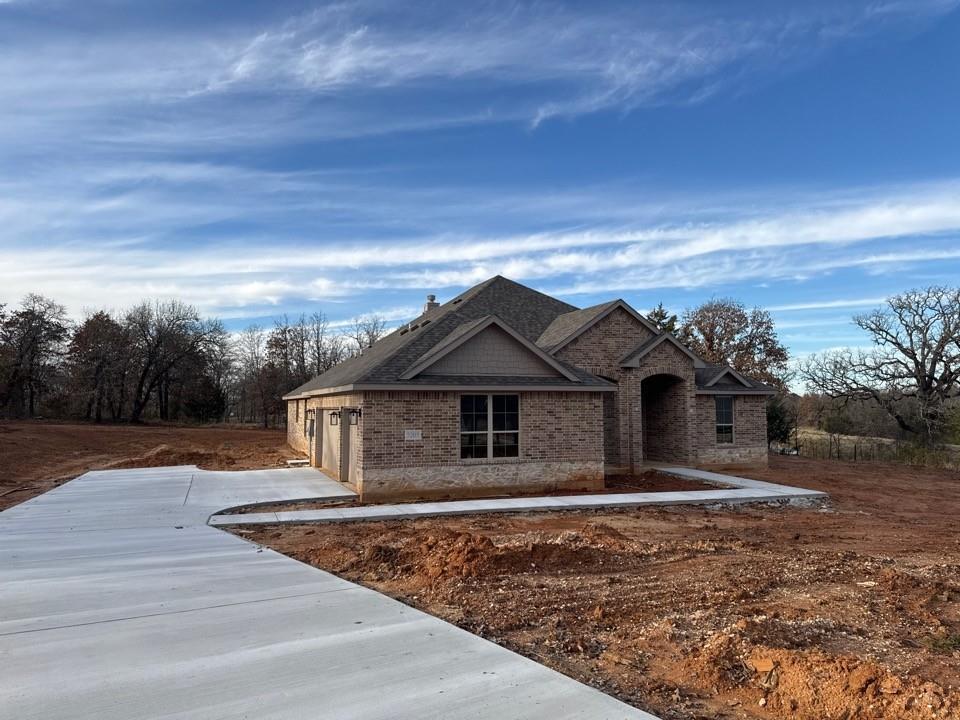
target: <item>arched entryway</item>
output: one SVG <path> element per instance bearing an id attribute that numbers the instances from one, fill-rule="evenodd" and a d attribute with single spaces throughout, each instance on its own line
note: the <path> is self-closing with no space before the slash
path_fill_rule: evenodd
<path id="1" fill-rule="evenodd" d="M 688 456 L 688 422 L 687 403 L 689 392 L 687 384 L 682 378 L 668 374 L 655 374 L 644 379 L 641 384 L 642 438 L 643 460 L 653 462 L 685 462 Z"/>

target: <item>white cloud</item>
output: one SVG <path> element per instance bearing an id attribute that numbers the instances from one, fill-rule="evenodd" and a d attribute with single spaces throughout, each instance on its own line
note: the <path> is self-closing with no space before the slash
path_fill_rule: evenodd
<path id="1" fill-rule="evenodd" d="M 736 92 L 783 68 L 815 59 L 819 51 L 854 37 L 940 15 L 956 7 L 956 0 L 930 0 L 915 3 L 813 2 L 787 9 L 772 5 L 748 13 L 734 4 L 693 7 L 654 6 L 490 2 L 481 6 L 448 4 L 441 14 L 407 4 L 402 11 L 377 3 L 336 4 L 283 20 L 211 21 L 200 27 L 105 28 L 93 39 L 66 21 L 49 25 L 49 35 L 37 35 L 33 24 L 5 39 L 0 68 L 6 113 L 0 139 L 32 138 L 59 145 L 79 137 L 99 145 L 206 147 L 264 141 L 264 127 L 273 138 L 331 138 L 471 123 L 521 121 L 535 126 L 551 117 L 579 115 L 612 108 L 627 110 L 646 104 L 700 102 L 732 85 Z"/>
<path id="2" fill-rule="evenodd" d="M 325 229 L 322 238 L 297 240 L 267 234 L 274 223 L 284 223 L 290 213 L 309 213 L 337 207 L 340 194 L 357 193 L 356 177 L 326 200 L 323 192 L 343 179 L 326 176 L 240 172 L 235 184 L 223 168 L 203 166 L 199 168 L 167 167 L 146 171 L 149 177 L 168 176 L 198 199 L 210 193 L 216 202 L 183 204 L 181 195 L 168 196 L 158 187 L 148 193 L 128 192 L 89 204 L 87 195 L 100 196 L 101 186 L 126 172 L 119 168 L 74 197 L 40 186 L 27 198 L 9 197 L 0 208 L 0 220 L 17 241 L 0 245 L 0 300 L 9 302 L 30 291 L 48 292 L 74 308 L 132 303 L 147 295 L 178 297 L 217 314 L 250 315 L 277 313 L 298 304 L 343 302 L 380 292 L 467 286 L 498 273 L 571 295 L 667 288 L 715 287 L 750 281 L 796 281 L 846 268 L 901 267 L 908 263 L 935 263 L 960 258 L 954 238 L 960 233 L 956 183 L 925 184 L 916 187 L 861 190 L 841 204 L 833 192 L 820 201 L 806 196 L 807 212 L 777 203 L 763 210 L 747 201 L 740 221 L 729 207 L 724 221 L 652 225 L 642 212 L 634 226 L 520 234 L 401 234 L 364 240 L 348 240 L 357 227 L 383 215 L 417 215 L 421 197 L 386 198 L 384 208 L 367 208 L 370 217 L 361 216 L 361 205 L 348 205 L 352 223 Z M 261 224 L 195 246 L 185 240 L 196 226 L 243 217 L 252 212 Z M 785 311 L 878 304 L 876 297 L 777 305 L 774 310 Z M 444 227 L 450 220 L 425 214 L 420 220 L 429 228 Z M 484 206 L 484 197 L 463 189 L 462 193 Z M 151 226 L 153 235 L 142 235 L 141 222 Z M 701 215 L 692 199 L 688 215 Z M 608 201 L 606 191 L 597 196 L 598 206 Z M 359 195 L 372 198 L 378 193 L 368 188 Z"/>
<path id="3" fill-rule="evenodd" d="M 874 306 L 879 306 L 885 302 L 885 298 L 875 298 L 845 299 L 800 303 L 794 303 L 768 306 L 767 310 L 779 312 L 801 311 L 840 308 L 850 308 Z M 822 321 L 815 320 L 793 326 L 805 326 L 809 324 L 815 324 Z"/>

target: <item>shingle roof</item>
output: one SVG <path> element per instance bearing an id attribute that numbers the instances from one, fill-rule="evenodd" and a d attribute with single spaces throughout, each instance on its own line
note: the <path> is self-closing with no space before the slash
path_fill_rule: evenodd
<path id="1" fill-rule="evenodd" d="M 695 368 L 695 382 L 698 390 L 708 390 L 712 392 L 728 392 L 732 394 L 754 393 L 759 394 L 767 394 L 779 392 L 775 387 L 768 385 L 748 376 L 743 375 L 750 383 L 750 387 L 746 387 L 732 377 L 728 380 L 716 381 L 718 377 L 730 369 L 728 365 L 722 364 L 708 364 L 703 367 Z"/>
<path id="2" fill-rule="evenodd" d="M 611 388 L 616 385 L 583 369 L 553 358 L 578 380 L 545 377 L 503 376 L 450 377 L 422 373 L 408 380 L 399 377 L 428 353 L 434 354 L 492 315 L 500 319 L 520 335 L 549 352 L 622 301 L 617 300 L 581 309 L 500 276 L 495 276 L 422 315 L 378 341 L 361 355 L 348 359 L 290 392 L 287 398 L 350 385 L 447 386 L 452 384 L 468 386 L 521 386 Z M 769 393 L 777 390 L 750 378 L 751 388 L 724 379 L 709 385 L 727 366 L 708 364 L 695 369 L 697 390 L 713 392 L 750 393 Z M 635 348 L 623 361 L 642 355 L 665 338 L 659 334 Z"/>
<path id="3" fill-rule="evenodd" d="M 465 332 L 464 326 L 494 314 L 529 341 L 535 342 L 556 317 L 577 310 L 574 306 L 499 276 L 495 276 L 434 309 L 428 311 L 407 325 L 396 330 L 375 343 L 360 355 L 347 360 L 290 392 L 287 396 L 296 396 L 329 388 L 358 384 L 424 384 L 422 380 L 399 380 L 399 376 L 419 359 L 453 333 Z M 562 363 L 584 383 L 608 388 L 609 383 L 581 369 Z M 522 378 L 524 384 L 543 384 L 542 378 L 538 381 Z M 574 384 L 566 380 L 552 380 L 553 384 Z M 446 378 L 444 384 L 450 384 L 450 378 Z M 456 384 L 464 384 L 459 377 Z"/>

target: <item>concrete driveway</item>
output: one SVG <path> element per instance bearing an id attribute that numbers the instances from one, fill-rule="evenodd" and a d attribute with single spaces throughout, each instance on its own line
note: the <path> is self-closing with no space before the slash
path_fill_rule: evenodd
<path id="1" fill-rule="evenodd" d="M 548 718 L 613 718 L 656 719 L 522 657 L 393 600 L 206 525 L 207 517 L 224 508 L 250 503 L 351 495 L 343 486 L 310 468 L 239 472 L 209 472 L 183 467 L 92 472 L 0 515 L 0 718 L 91 718 L 354 718 L 361 719 Z"/>

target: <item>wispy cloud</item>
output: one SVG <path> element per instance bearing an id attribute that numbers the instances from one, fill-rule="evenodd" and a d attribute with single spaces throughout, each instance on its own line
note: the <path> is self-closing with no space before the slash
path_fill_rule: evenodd
<path id="1" fill-rule="evenodd" d="M 958 0 L 805 2 L 789 8 L 776 3 L 693 3 L 689 4 L 501 2 L 431 8 L 374 2 L 340 3 L 293 15 L 279 3 L 207 10 L 202 22 L 183 22 L 111 2 L 84 2 L 82 12 L 63 4 L 0 2 L 0 151 L 0 302 L 11 302 L 30 290 L 52 294 L 72 308 L 124 306 L 148 295 L 178 297 L 219 315 L 258 317 L 320 305 L 335 307 L 343 323 L 356 313 L 355 298 L 399 321 L 412 306 L 405 292 L 461 287 L 498 273 L 571 295 L 722 286 L 740 282 L 786 283 L 854 268 L 863 273 L 956 260 L 960 220 L 960 180 L 898 187 L 743 190 L 733 193 L 663 192 L 649 179 L 612 179 L 602 187 L 567 178 L 567 186 L 472 182 L 460 166 L 453 180 L 433 174 L 443 158 L 443 143 L 423 142 L 418 154 L 441 158 L 428 168 L 413 151 L 379 163 L 378 146 L 384 135 L 510 122 L 516 135 L 536 138 L 553 119 L 650 106 L 695 104 L 723 93 L 744 93 L 846 42 L 928 21 L 956 8 Z M 350 163 L 351 145 L 332 141 L 359 137 L 372 144 L 363 162 Z M 301 162 L 304 147 L 316 152 Z"/>
<path id="2" fill-rule="evenodd" d="M 609 109 L 626 110 L 646 104 L 699 102 L 728 88 L 740 91 L 845 40 L 939 16 L 957 6 L 956 0 L 921 0 L 917 2 L 809 2 L 799 7 L 673 6 L 493 2 L 478 6 L 448 5 L 441 14 L 412 4 L 402 10 L 379 3 L 334 3 L 289 18 L 257 15 L 245 23 L 212 18 L 200 28 L 178 27 L 166 33 L 156 26 L 136 26 L 111 33 L 108 24 L 93 37 L 82 30 L 86 23 L 54 25 L 49 37 L 34 38 L 29 17 L 18 34 L 17 15 L 11 13 L 0 59 L 0 78 L 6 111 L 0 138 L 26 133 L 52 141 L 65 127 L 93 142 L 147 145 L 237 144 L 262 138 L 264 126 L 286 138 L 338 137 L 470 123 L 517 121 L 535 126 L 552 117 L 577 115 Z M 400 91 L 406 102 L 394 102 Z"/>
<path id="3" fill-rule="evenodd" d="M 769 311 L 780 312 L 801 311 L 825 309 L 848 308 L 855 308 L 869 306 L 876 306 L 884 303 L 884 298 L 872 297 L 874 298 L 843 299 L 802 303 L 794 303 L 778 305 L 773 305 L 768 307 Z M 805 326 L 808 324 L 819 322 L 815 320 L 804 323 L 797 326 Z"/>
<path id="4" fill-rule="evenodd" d="M 652 221 L 642 210 L 630 221 L 621 214 L 617 226 L 596 225 L 583 230 L 504 233 L 483 230 L 485 211 L 469 218 L 475 233 L 452 232 L 458 223 L 422 210 L 421 198 L 366 185 L 364 177 L 309 173 L 233 172 L 213 165 L 189 167 L 166 164 L 97 175 L 75 196 L 38 187 L 32 200 L 16 196 L 0 209 L 0 220 L 25 238 L 0 247 L 0 282 L 7 302 L 30 290 L 49 290 L 78 308 L 99 297 L 130 303 L 144 295 L 178 296 L 212 312 L 254 316 L 283 310 L 296 304 L 338 302 L 360 295 L 465 286 L 499 273 L 570 295 L 672 288 L 712 287 L 752 281 L 797 281 L 843 269 L 927 263 L 960 258 L 955 239 L 960 235 L 959 186 L 951 181 L 907 187 L 860 189 L 839 200 L 840 193 L 803 197 L 804 210 L 782 202 L 760 208 L 755 201 L 724 210 L 724 220 L 714 220 L 690 198 L 686 212 L 692 219 L 679 225 Z M 345 207 L 349 220 L 319 227 L 323 242 L 304 237 L 301 223 L 292 237 L 271 238 L 269 230 L 283 226 L 291 214 L 324 213 L 331 218 Z M 774 305 L 771 309 L 783 312 L 877 304 L 878 297 Z M 217 198 L 184 212 L 178 197 L 165 195 L 164 182 L 188 186 L 193 196 Z M 115 181 L 126 177 L 149 178 L 150 190 L 107 192 Z M 578 195 L 568 216 L 554 197 L 555 221 L 577 224 L 582 198 Z M 480 190 L 446 188 L 483 206 L 485 197 Z M 412 225 L 393 224 L 384 240 L 385 218 L 416 218 Z M 204 243 L 195 247 L 188 239 L 200 226 L 209 231 Z M 382 203 L 349 204 L 350 194 L 367 198 L 379 196 Z M 595 198 L 595 208 L 609 202 L 607 188 Z M 209 230 L 224 222 L 226 229 L 211 239 Z M 152 229 L 150 236 L 137 233 L 144 222 Z M 355 239 L 363 227 L 371 236 Z M 90 242 L 82 232 L 95 234 L 96 242 Z M 28 238 L 46 238 L 41 247 Z"/>

